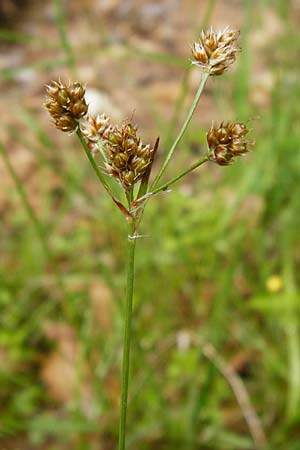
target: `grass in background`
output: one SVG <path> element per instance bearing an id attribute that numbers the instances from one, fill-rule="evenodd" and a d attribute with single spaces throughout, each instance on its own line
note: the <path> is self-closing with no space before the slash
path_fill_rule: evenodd
<path id="1" fill-rule="evenodd" d="M 221 179 L 216 171 L 207 169 L 191 180 L 191 187 L 161 196 L 160 201 L 151 201 L 143 226 L 146 234 L 152 234 L 138 251 L 135 314 L 140 317 L 135 324 L 134 335 L 136 351 L 132 361 L 136 379 L 130 407 L 135 433 L 129 436 L 128 445 L 133 449 L 171 449 L 253 450 L 253 442 L 239 405 L 224 374 L 205 355 L 205 343 L 211 342 L 227 363 L 234 367 L 249 395 L 267 436 L 270 450 L 299 450 L 299 424 L 300 420 L 299 299 L 300 205 L 299 201 L 300 145 L 299 67 L 294 66 L 300 43 L 300 36 L 282 3 L 246 2 L 243 48 L 233 90 L 236 94 L 222 92 L 220 107 L 231 110 L 233 117 L 260 117 L 252 122 L 257 143 L 253 154 L 248 160 L 227 168 Z M 123 251 L 117 213 L 87 174 L 78 149 L 68 148 L 53 165 L 52 143 L 27 111 L 20 119 L 32 131 L 28 151 L 36 148 L 41 182 L 45 184 L 59 169 L 63 179 L 60 190 L 49 189 L 48 199 L 37 216 L 47 234 L 54 260 L 46 265 L 40 264 L 41 247 L 15 192 L 6 189 L 13 213 L 4 214 L 1 244 L 0 287 L 0 358 L 4 359 L 0 372 L 0 443 L 24 434 L 34 448 L 60 449 L 70 446 L 81 449 L 112 448 L 115 444 L 118 415 L 119 363 L 122 337 Z M 74 331 L 76 348 L 74 394 L 70 402 L 56 403 L 41 382 L 40 368 L 55 350 L 59 338 L 51 339 L 44 329 L 49 321 L 67 324 Z M 251 101 L 251 73 L 260 55 L 251 52 L 250 39 L 254 27 L 259 28 L 269 6 L 283 18 L 283 34 L 270 43 L 267 65 L 275 79 L 270 102 L 257 109 Z M 56 297 L 56 272 L 61 273 L 68 292 L 68 302 L 61 303 Z M 195 139 L 205 140 L 196 123 L 182 151 L 188 158 Z M 184 80 L 181 98 L 164 139 L 168 141 L 188 91 Z M 97 323 L 94 298 L 105 298 L 105 288 L 111 293 Z M 71 68 L 69 46 L 65 44 L 62 48 Z M 67 38 L 65 22 L 61 22 L 60 32 Z M 218 88 L 212 83 L 211 88 L 219 99 Z M 42 60 L 37 64 L 41 69 L 49 65 Z M 157 64 L 166 63 L 162 54 Z M 194 189 L 195 195 L 189 196 L 188 189 Z M 146 57 L 135 51 L 135 58 Z M 88 386 L 89 392 L 84 392 L 82 384 Z"/>

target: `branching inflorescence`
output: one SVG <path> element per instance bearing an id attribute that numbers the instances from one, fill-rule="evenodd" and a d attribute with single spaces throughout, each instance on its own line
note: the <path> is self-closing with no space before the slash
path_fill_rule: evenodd
<path id="1" fill-rule="evenodd" d="M 104 113 L 95 117 L 91 116 L 88 112 L 88 108 L 85 98 L 85 88 L 81 83 L 75 82 L 66 84 L 54 81 L 47 86 L 47 96 L 45 105 L 53 119 L 56 127 L 65 132 L 81 134 L 93 157 L 98 153 L 102 156 L 101 172 L 114 178 L 121 186 L 128 200 L 128 206 L 119 208 L 124 212 L 127 219 L 131 218 L 138 223 L 134 207 L 140 198 L 145 199 L 152 195 L 148 185 L 150 174 L 158 144 L 144 144 L 137 134 L 137 127 L 129 122 L 118 125 L 113 125 L 109 117 Z M 193 63 L 203 69 L 205 80 L 210 76 L 221 75 L 236 60 L 236 54 L 239 50 L 237 40 L 240 32 L 227 27 L 222 31 L 215 32 L 212 28 L 201 33 L 199 41 L 194 42 L 192 46 Z M 245 124 L 239 122 L 228 124 L 222 122 L 218 128 L 213 126 L 207 133 L 208 150 L 205 160 L 210 160 L 220 165 L 226 165 L 232 162 L 235 157 L 243 155 L 250 150 L 253 144 L 246 139 L 248 131 Z M 139 183 L 144 186 L 136 192 L 135 186 Z M 162 168 L 165 172 L 167 163 Z M 186 126 L 181 132 L 181 136 L 185 130 Z"/>
<path id="2" fill-rule="evenodd" d="M 207 161 L 211 161 L 222 166 L 232 163 L 236 157 L 241 156 L 251 150 L 254 142 L 247 139 L 248 130 L 245 124 L 240 122 L 222 122 L 217 128 L 213 125 L 207 133 L 207 152 L 193 164 L 178 175 L 158 187 L 158 182 L 166 170 L 173 154 L 189 124 L 209 77 L 223 74 L 234 61 L 239 50 L 237 42 L 239 32 L 227 27 L 223 31 L 215 32 L 212 28 L 201 33 L 199 41 L 192 44 L 193 64 L 202 69 L 202 77 L 196 94 L 183 124 L 151 186 L 149 186 L 149 179 L 159 141 L 158 137 L 153 143 L 144 144 L 137 133 L 137 127 L 129 121 L 118 125 L 112 124 L 110 118 L 104 113 L 95 117 L 88 113 L 88 106 L 85 99 L 85 88 L 81 83 L 76 82 L 65 84 L 60 81 L 53 81 L 47 87 L 47 96 L 45 105 L 57 128 L 64 132 L 76 133 L 99 180 L 129 222 L 128 257 L 128 269 L 123 357 L 119 449 L 125 450 L 125 440 L 131 334 L 131 328 L 135 245 L 138 229 L 144 209 L 150 197 L 164 190 Z M 122 190 L 127 201 L 126 206 L 122 197 L 116 198 L 108 182 L 109 178 L 115 180 Z"/>

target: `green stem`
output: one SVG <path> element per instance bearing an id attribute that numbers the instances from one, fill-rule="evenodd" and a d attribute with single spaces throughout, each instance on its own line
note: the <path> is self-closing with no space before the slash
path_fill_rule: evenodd
<path id="1" fill-rule="evenodd" d="M 89 149 L 80 129 L 79 127 L 76 132 L 77 135 L 86 154 L 88 158 L 90 163 L 94 170 L 99 180 L 107 191 L 107 192 L 111 193 L 108 185 L 103 175 L 99 169 L 95 160 Z"/>
<path id="2" fill-rule="evenodd" d="M 122 202 L 117 199 L 113 194 L 109 186 L 106 181 L 104 176 L 99 169 L 95 160 L 89 149 L 80 129 L 79 127 L 76 133 L 88 158 L 99 180 L 107 192 L 118 207 L 122 213 L 126 218 L 127 219 L 132 220 L 132 217 L 128 209 L 124 206 Z M 128 203 L 132 202 L 131 201 L 129 197 L 127 196 Z"/>
<path id="3" fill-rule="evenodd" d="M 191 63 L 185 70 L 184 76 L 182 81 L 180 93 L 175 105 L 173 116 L 172 116 L 167 134 L 165 141 L 167 147 L 172 144 L 173 136 L 174 132 L 175 134 L 177 124 L 179 120 L 189 88 L 189 82 L 190 76 L 193 66 Z M 208 0 L 205 13 L 202 21 L 195 34 L 199 37 L 199 35 L 203 29 L 207 28 L 217 0 Z"/>
<path id="4" fill-rule="evenodd" d="M 161 191 L 165 190 L 173 184 L 178 181 L 186 175 L 200 166 L 209 160 L 209 154 L 203 158 L 199 160 L 178 175 L 162 185 L 151 191 L 151 195 L 157 194 Z"/>
<path id="5" fill-rule="evenodd" d="M 187 116 L 181 128 L 177 137 L 171 147 L 161 168 L 159 172 L 154 180 L 152 185 L 150 191 L 154 189 L 157 185 L 159 181 L 164 173 L 177 146 L 184 134 L 190 122 L 198 103 L 210 74 L 207 72 L 203 72 L 199 86 L 194 99 L 187 114 Z"/>
<path id="6" fill-rule="evenodd" d="M 128 394 L 130 359 L 131 336 L 132 322 L 133 287 L 134 285 L 134 265 L 135 255 L 136 239 L 131 239 L 135 229 L 135 224 L 133 220 L 128 227 L 128 234 L 129 232 L 128 241 L 127 266 L 127 281 L 126 294 L 125 317 L 124 342 L 123 353 L 122 371 L 121 392 L 120 420 L 119 433 L 119 450 L 125 450 L 126 425 Z"/>
<path id="7" fill-rule="evenodd" d="M 7 169 L 11 176 L 15 184 L 17 192 L 28 215 L 34 227 L 46 257 L 46 259 L 51 259 L 51 252 L 44 234 L 44 230 L 37 217 L 34 210 L 29 202 L 28 198 L 21 181 L 19 177 L 9 159 L 6 150 L 0 142 L 0 152 L 2 156 Z"/>

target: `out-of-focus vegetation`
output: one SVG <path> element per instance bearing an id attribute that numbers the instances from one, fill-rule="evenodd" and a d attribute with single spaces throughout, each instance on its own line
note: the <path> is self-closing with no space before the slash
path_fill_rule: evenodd
<path id="1" fill-rule="evenodd" d="M 212 120 L 250 119 L 256 144 L 254 153 L 224 169 L 209 164 L 169 192 L 150 201 L 141 232 L 150 236 L 138 242 L 128 449 L 251 450 L 255 448 L 294 450 L 300 449 L 300 361 L 299 320 L 300 210 L 300 38 L 298 1 L 217 1 L 213 2 L 85 1 L 56 2 L 27 2 L 29 10 L 16 12 L 13 23 L 2 19 L 0 57 L 1 96 L 0 161 L 1 186 L 0 339 L 0 448 L 61 450 L 66 448 L 106 450 L 116 448 L 123 321 L 125 227 L 122 217 L 102 191 L 75 139 L 68 138 L 52 128 L 42 107 L 45 83 L 54 78 L 78 78 L 87 83 L 93 104 L 118 118 L 134 115 L 142 134 L 153 141 L 161 135 L 161 153 L 166 149 L 199 81 L 199 72 L 189 67 L 189 44 L 196 36 L 203 19 L 217 27 L 240 26 L 242 51 L 235 67 L 225 76 L 210 81 L 187 136 L 178 149 L 169 174 L 192 162 L 204 148 L 206 131 Z"/>

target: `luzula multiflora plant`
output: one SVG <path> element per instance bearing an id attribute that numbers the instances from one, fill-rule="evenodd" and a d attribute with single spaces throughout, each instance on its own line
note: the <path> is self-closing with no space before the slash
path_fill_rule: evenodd
<path id="1" fill-rule="evenodd" d="M 184 134 L 196 108 L 208 78 L 225 72 L 234 61 L 239 50 L 237 43 L 239 32 L 228 27 L 222 31 L 216 32 L 212 29 L 202 32 L 199 41 L 192 44 L 193 63 L 202 69 L 202 75 L 197 92 L 182 126 L 153 182 L 149 185 L 150 175 L 159 142 L 158 138 L 152 143 L 143 143 L 137 132 L 137 127 L 129 121 L 119 125 L 112 124 L 110 118 L 104 113 L 96 117 L 90 116 L 85 98 L 85 88 L 80 82 L 71 82 L 65 84 L 60 81 L 50 83 L 47 87 L 47 96 L 45 105 L 53 120 L 56 127 L 62 131 L 70 133 L 76 133 L 91 164 L 99 180 L 125 217 L 128 224 L 128 258 L 125 324 L 122 373 L 120 422 L 119 437 L 119 450 L 125 450 L 125 440 L 130 356 L 132 309 L 134 274 L 134 263 L 136 240 L 139 236 L 138 229 L 146 204 L 151 197 L 169 187 L 190 172 L 206 162 L 211 161 L 221 166 L 231 164 L 237 156 L 245 155 L 252 147 L 254 142 L 247 140 L 248 129 L 244 123 L 236 122 L 223 122 L 217 127 L 213 125 L 207 133 L 207 152 L 191 166 L 170 180 L 160 185 L 159 182 L 167 167 L 175 150 Z M 118 198 L 112 193 L 111 180 L 115 180 L 123 192 L 123 197 Z"/>

